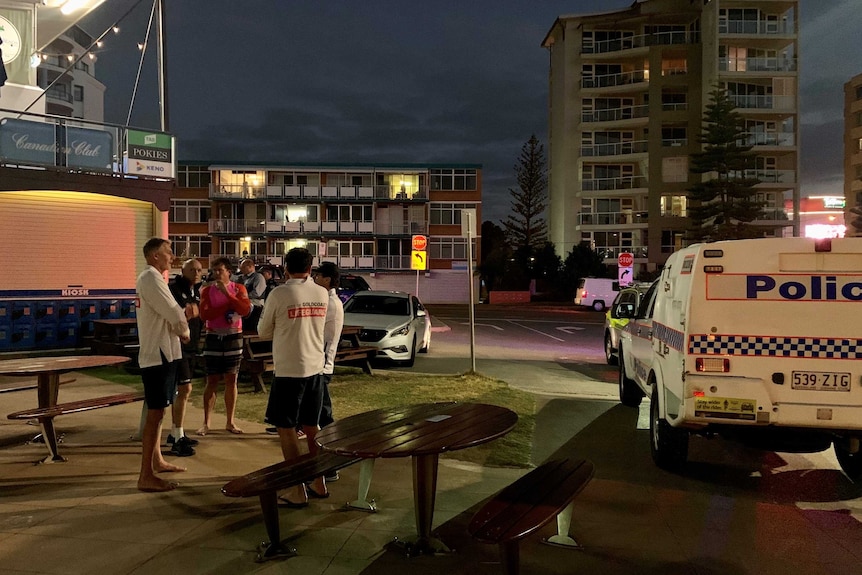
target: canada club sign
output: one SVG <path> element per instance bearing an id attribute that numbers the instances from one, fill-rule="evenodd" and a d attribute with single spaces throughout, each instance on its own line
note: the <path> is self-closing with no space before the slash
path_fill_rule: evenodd
<path id="1" fill-rule="evenodd" d="M 127 130 L 127 164 L 126 169 L 127 173 L 135 175 L 145 175 L 163 177 L 175 177 L 174 162 L 174 138 L 167 134 L 146 132 L 135 130 Z"/>
<path id="2" fill-rule="evenodd" d="M 5 161 L 36 165 L 61 166 L 102 170 L 111 170 L 114 145 L 113 136 L 111 132 L 9 118 L 3 118 L 0 122 L 0 155 Z"/>

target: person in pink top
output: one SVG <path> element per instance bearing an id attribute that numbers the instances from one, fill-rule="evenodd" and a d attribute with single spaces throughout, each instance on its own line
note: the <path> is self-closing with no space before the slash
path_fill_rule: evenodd
<path id="1" fill-rule="evenodd" d="M 206 435 L 211 427 L 211 418 L 215 405 L 219 382 L 223 377 L 225 384 L 224 398 L 226 413 L 226 429 L 232 433 L 241 434 L 242 430 L 236 426 L 234 419 L 237 396 L 237 379 L 242 353 L 242 317 L 249 314 L 252 307 L 245 286 L 231 281 L 231 264 L 227 258 L 218 258 L 212 262 L 212 276 L 214 281 L 201 289 L 200 316 L 205 322 L 206 334 L 203 354 L 205 359 L 207 379 L 204 395 L 204 425 L 196 432 L 200 435 Z"/>

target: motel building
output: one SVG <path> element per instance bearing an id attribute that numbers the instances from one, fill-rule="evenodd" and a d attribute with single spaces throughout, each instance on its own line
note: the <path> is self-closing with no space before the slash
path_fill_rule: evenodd
<path id="1" fill-rule="evenodd" d="M 168 216 L 175 175 L 175 139 L 169 134 L 103 123 L 104 86 L 95 79 L 96 55 L 86 51 L 95 41 L 74 24 L 103 1 L 83 0 L 64 10 L 65 3 L 4 0 L 0 2 L 0 49 L 8 78 L 0 90 L 0 242 L 4 246 L 0 258 L 5 273 L 0 289 L 0 352 L 86 346 L 95 320 L 134 316 L 135 280 L 146 265 L 141 249 L 148 237 L 168 235 Z"/>
<path id="2" fill-rule="evenodd" d="M 845 237 L 845 198 L 841 196 L 812 196 L 800 198 L 800 233 L 801 237 L 820 238 L 836 238 Z M 792 200 L 787 199 L 785 203 L 785 209 L 791 219 L 793 215 Z"/>

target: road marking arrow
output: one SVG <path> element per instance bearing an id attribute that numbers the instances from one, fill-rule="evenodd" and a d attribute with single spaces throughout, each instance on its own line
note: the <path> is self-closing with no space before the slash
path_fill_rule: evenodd
<path id="1" fill-rule="evenodd" d="M 582 331 L 586 328 L 574 326 L 564 326 L 562 327 L 557 327 L 556 329 L 565 333 L 572 335 L 574 331 Z"/>

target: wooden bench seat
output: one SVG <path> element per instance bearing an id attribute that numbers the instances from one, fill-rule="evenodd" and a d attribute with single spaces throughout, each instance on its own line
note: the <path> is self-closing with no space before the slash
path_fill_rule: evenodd
<path id="1" fill-rule="evenodd" d="M 350 465 L 359 461 L 359 458 L 338 455 L 333 453 L 320 451 L 317 455 L 307 454 L 289 462 L 283 461 L 258 470 L 230 481 L 222 487 L 223 494 L 229 497 L 259 497 L 261 507 L 269 542 L 264 542 L 258 549 L 257 561 L 262 562 L 272 558 L 293 556 L 297 551 L 281 541 L 278 508 L 277 492 Z"/>
<path id="2" fill-rule="evenodd" d="M 0 384 L 0 394 L 20 391 L 37 389 L 37 384 L 28 382 L 12 382 L 8 384 Z M 75 378 L 59 381 L 59 385 L 76 382 Z"/>
<path id="3" fill-rule="evenodd" d="M 369 375 L 373 375 L 373 371 L 370 364 L 370 360 L 376 357 L 377 349 L 372 347 L 362 346 L 357 347 L 349 347 L 339 348 L 335 356 L 335 364 L 358 363 L 362 367 L 363 371 Z"/>
<path id="4" fill-rule="evenodd" d="M 499 545 L 504 572 L 508 575 L 516 575 L 519 570 L 519 541 L 548 523 L 552 518 L 557 517 L 558 534 L 548 539 L 548 543 L 578 548 L 577 543 L 568 535 L 573 508 L 573 500 L 591 480 L 594 474 L 594 465 L 589 460 L 563 458 L 544 463 L 499 492 L 474 515 L 468 527 L 469 533 L 479 541 Z"/>
<path id="5" fill-rule="evenodd" d="M 140 401 L 144 400 L 144 392 L 129 392 L 115 395 L 92 398 L 54 405 L 49 407 L 35 408 L 17 412 L 8 415 L 7 418 L 12 420 L 23 419 L 49 419 L 65 414 L 82 412 L 100 408 Z"/>

